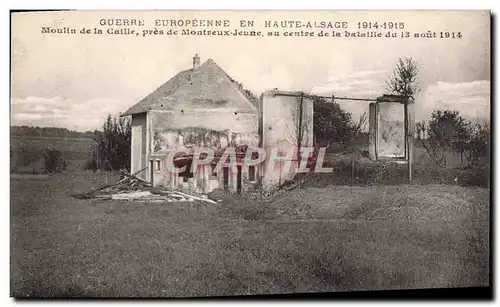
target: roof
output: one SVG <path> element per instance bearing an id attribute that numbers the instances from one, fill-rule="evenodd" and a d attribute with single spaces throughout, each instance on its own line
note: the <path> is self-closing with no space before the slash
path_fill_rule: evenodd
<path id="1" fill-rule="evenodd" d="M 174 110 L 208 108 L 226 108 L 243 113 L 257 113 L 258 100 L 233 79 L 211 59 L 209 59 L 196 69 L 190 69 L 182 71 L 126 111 L 120 116 L 125 116 L 134 114 L 147 112 L 149 110 Z"/>
<path id="2" fill-rule="evenodd" d="M 392 102 L 403 103 L 406 101 L 404 96 L 403 95 L 387 94 L 383 94 L 383 96 L 377 98 L 377 102 Z"/>

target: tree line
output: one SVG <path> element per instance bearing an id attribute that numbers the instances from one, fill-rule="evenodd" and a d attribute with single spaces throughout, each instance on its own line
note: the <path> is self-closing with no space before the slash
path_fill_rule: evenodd
<path id="1" fill-rule="evenodd" d="M 82 132 L 70 130 L 66 128 L 52 127 L 25 126 L 11 126 L 10 128 L 11 136 L 18 136 L 41 137 L 46 137 L 69 138 L 92 138 L 95 132 L 91 131 Z"/>
<path id="2" fill-rule="evenodd" d="M 436 165 L 443 167 L 447 167 L 447 152 L 454 152 L 459 154 L 462 166 L 471 166 L 485 160 L 489 162 L 491 132 L 489 122 L 478 123 L 474 124 L 470 121 L 465 120 L 456 110 L 434 110 L 429 121 L 422 121 L 416 124 L 416 138 L 425 149 Z"/>

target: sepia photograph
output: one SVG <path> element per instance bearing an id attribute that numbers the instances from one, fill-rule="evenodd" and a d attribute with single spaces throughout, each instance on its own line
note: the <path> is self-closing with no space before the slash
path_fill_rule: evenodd
<path id="1" fill-rule="evenodd" d="M 445 295 L 483 297 L 491 295 L 490 205 L 491 139 L 491 12 L 486 10 L 439 11 L 427 10 L 302 10 L 219 10 L 74 10 L 66 11 L 10 11 L 10 296 L 14 298 L 134 298 L 287 297 L 323 295 L 357 298 L 376 295 L 404 297 L 432 289 L 433 296 Z"/>

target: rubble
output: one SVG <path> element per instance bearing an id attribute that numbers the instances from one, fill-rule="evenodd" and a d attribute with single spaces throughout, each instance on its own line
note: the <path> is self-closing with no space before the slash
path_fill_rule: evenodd
<path id="1" fill-rule="evenodd" d="M 196 195 L 189 193 L 169 189 L 162 187 L 154 187 L 148 182 L 135 176 L 144 170 L 145 168 L 133 174 L 129 174 L 122 170 L 122 178 L 115 183 L 110 185 L 106 185 L 96 189 L 91 190 L 85 193 L 71 195 L 74 197 L 80 199 L 118 200 L 122 200 L 146 202 L 186 202 L 201 201 L 213 204 L 217 203 L 209 198 L 205 195 Z"/>
<path id="2" fill-rule="evenodd" d="M 199 201 L 212 204 L 220 203 L 229 198 L 232 193 L 223 189 L 216 189 L 207 195 L 199 194 L 189 190 L 185 191 L 175 190 L 163 187 L 154 187 L 148 182 L 136 176 L 147 168 L 145 168 L 131 174 L 121 170 L 122 176 L 120 180 L 113 184 L 102 186 L 84 193 L 71 195 L 74 197 L 80 199 L 115 200 L 119 200 L 139 202 L 155 202 L 159 203 L 166 202 L 190 202 Z M 277 195 L 284 191 L 289 191 L 298 188 L 307 181 L 307 175 L 299 179 L 297 176 L 294 180 L 287 181 L 281 184 L 269 187 L 266 189 L 259 185 L 255 186 L 245 193 L 248 195 L 254 195 L 254 197 L 262 197 L 267 199 L 273 195 Z"/>
<path id="3" fill-rule="evenodd" d="M 111 199 L 116 200 L 133 200 L 141 198 L 150 197 L 153 195 L 151 192 L 147 191 L 140 191 L 136 192 L 122 193 L 113 194 L 111 195 Z"/>

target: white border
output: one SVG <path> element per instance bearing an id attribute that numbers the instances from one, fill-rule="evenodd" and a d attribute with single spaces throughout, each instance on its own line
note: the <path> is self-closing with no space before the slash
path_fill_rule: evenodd
<path id="1" fill-rule="evenodd" d="M 308 9 L 341 9 L 345 10 L 392 9 L 458 9 L 462 10 L 471 9 L 491 9 L 494 13 L 499 11 L 498 7 L 499 1 L 448 1 L 424 0 L 408 2 L 404 1 L 361 1 L 357 0 L 341 1 L 320 1 L 316 0 L 298 1 L 277 1 L 272 4 L 269 0 L 235 1 L 207 0 L 189 1 L 184 0 L 175 2 L 143 0 L 133 2 L 129 1 L 104 2 L 94 0 L 64 1 L 17 1 L 1 1 L 3 25 L 1 32 L 3 42 L 9 41 L 10 22 L 8 9 L 61 9 L 65 8 L 78 9 L 105 9 L 126 10 L 140 9 L 144 10 L 151 9 L 255 9 L 285 9 L 289 10 Z M 10 202 L 9 193 L 10 175 L 9 177 L 8 163 L 3 163 L 0 171 L 2 175 L 1 194 L 3 198 L 1 219 L 3 219 L 2 236 L 1 270 L 2 306 L 16 303 L 9 298 L 10 290 L 10 269 L 9 206 Z M 2 48 L 3 54 L 2 58 L 3 86 L 3 97 L 7 98 L 9 94 L 10 69 L 9 56 L 10 46 Z M 0 115 L 4 117 L 2 122 L 9 123 L 10 110 L 9 103 L 5 102 L 0 105 L 3 109 Z M 5 144 L 9 144 L 9 127 L 6 125 L 1 131 L 1 141 Z M 97 305 L 120 304 L 125 302 L 98 302 L 92 302 Z M 3 161 L 7 161 L 7 151 L 5 147 L 1 152 Z M 86 302 L 75 302 L 67 301 L 73 305 L 86 305 Z M 500 138 L 495 130 L 495 143 L 499 144 Z M 495 222 L 499 221 L 498 207 L 495 211 Z M 495 118 L 500 118 L 500 112 L 498 107 L 495 111 Z M 498 30 L 494 33 L 495 41 L 498 41 Z M 50 305 L 62 302 L 45 302 Z M 222 302 L 218 301 L 210 303 L 218 305 Z M 141 302 L 140 304 L 150 304 L 155 302 Z M 291 302 L 283 302 L 279 305 L 287 305 Z M 500 151 L 495 156 L 495 160 L 500 155 Z M 499 168 L 495 166 L 495 173 Z M 388 301 L 380 303 L 386 305 Z M 497 82 L 492 86 L 498 86 Z M 342 305 L 346 303 L 336 302 Z M 347 303 L 352 307 L 352 303 Z M 399 304 L 402 302 L 393 302 Z M 496 65 L 492 69 L 496 69 Z"/>

